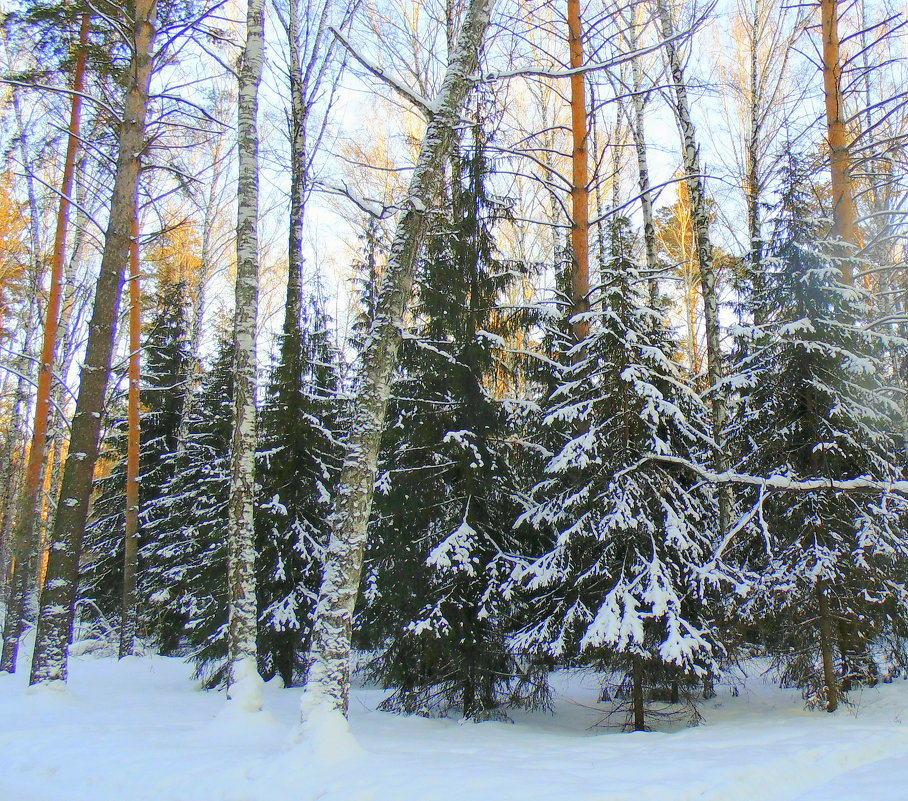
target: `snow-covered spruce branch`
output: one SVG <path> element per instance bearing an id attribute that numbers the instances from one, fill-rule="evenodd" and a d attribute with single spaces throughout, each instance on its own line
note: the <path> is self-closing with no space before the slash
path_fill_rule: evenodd
<path id="1" fill-rule="evenodd" d="M 432 117 L 434 111 L 430 102 L 403 82 L 357 51 L 349 41 L 332 25 L 329 29 L 335 37 L 357 62 L 373 75 L 383 81 L 396 92 L 418 108 L 428 120 Z"/>
<path id="2" fill-rule="evenodd" d="M 652 454 L 637 462 L 636 466 L 653 461 L 677 465 L 686 468 L 707 482 L 719 485 L 731 485 L 736 484 L 752 486 L 767 490 L 785 492 L 809 492 L 824 489 L 830 489 L 843 492 L 864 492 L 871 491 L 889 493 L 893 492 L 908 496 L 908 479 L 885 481 L 863 476 L 847 479 L 818 478 L 812 479 L 795 479 L 781 475 L 759 476 L 731 471 L 715 472 L 682 458 L 665 455 Z"/>

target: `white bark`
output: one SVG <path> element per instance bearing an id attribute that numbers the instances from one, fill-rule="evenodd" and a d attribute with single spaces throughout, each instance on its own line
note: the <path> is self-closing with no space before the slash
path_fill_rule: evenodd
<path id="1" fill-rule="evenodd" d="M 346 444 L 347 450 L 335 502 L 327 560 L 316 613 L 303 709 L 304 718 L 314 710 L 326 708 L 347 715 L 349 688 L 349 668 L 353 614 L 358 592 L 376 473 L 380 439 L 384 423 L 392 373 L 396 363 L 403 321 L 412 289 L 416 257 L 426 235 L 431 207 L 439 196 L 446 162 L 449 155 L 488 24 L 492 0 L 470 0 L 441 89 L 432 105 L 433 110 L 410 183 L 407 209 L 398 223 L 377 301 L 376 314 L 365 342 L 359 370 L 353 423 Z"/>
<path id="2" fill-rule="evenodd" d="M 718 444 L 715 451 L 715 463 L 718 471 L 727 471 L 730 459 L 725 446 L 725 431 L 727 412 L 724 394 L 718 389 L 723 377 L 723 355 L 721 349 L 718 292 L 710 233 L 710 224 L 695 126 L 692 121 L 686 87 L 684 69 L 675 39 L 674 26 L 666 0 L 655 0 L 674 91 L 674 111 L 681 138 L 682 156 L 691 207 L 695 243 L 700 273 L 701 289 L 704 301 L 704 314 L 714 441 Z M 730 521 L 730 499 L 727 492 L 721 492 L 719 498 L 720 527 L 726 528 Z"/>
<path id="3" fill-rule="evenodd" d="M 638 167 L 638 178 L 647 268 L 650 274 L 650 298 L 652 305 L 656 304 L 658 292 L 657 272 L 659 265 L 657 256 L 656 235 L 645 135 L 645 109 L 647 97 L 643 90 L 643 71 L 639 59 L 631 60 L 633 116 L 630 121 Z M 637 30 L 636 9 L 632 9 L 629 24 L 629 42 L 631 50 L 637 50 Z"/>
<path id="4" fill-rule="evenodd" d="M 257 230 L 259 209 L 257 110 L 264 55 L 264 0 L 248 0 L 246 40 L 238 83 L 238 205 L 236 238 L 237 258 L 235 294 L 234 339 L 235 354 L 233 420 L 228 532 L 228 569 L 229 617 L 228 640 L 228 697 L 250 711 L 260 708 L 260 680 L 255 672 L 257 615 L 255 585 L 254 502 L 254 477 L 256 442 L 256 414 L 255 401 L 257 370 L 256 331 L 259 287 Z"/>

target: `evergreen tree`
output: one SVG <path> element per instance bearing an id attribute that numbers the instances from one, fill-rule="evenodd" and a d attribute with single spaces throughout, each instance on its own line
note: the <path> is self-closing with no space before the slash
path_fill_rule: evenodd
<path id="1" fill-rule="evenodd" d="M 140 466 L 140 513 L 161 497 L 164 487 L 171 478 L 172 458 L 184 400 L 184 390 L 188 360 L 185 284 L 161 281 L 158 288 L 153 319 L 143 345 L 144 366 L 140 396 L 142 406 Z M 104 459 L 112 465 L 110 473 L 97 481 L 91 516 L 86 534 L 88 559 L 84 567 L 84 579 L 81 596 L 93 599 L 105 615 L 116 617 L 121 612 L 123 578 L 126 453 L 126 422 L 122 394 L 109 416 L 112 420 L 104 448 Z M 148 600 L 140 597 L 139 609 L 143 611 Z M 145 568 L 140 561 L 139 574 Z"/>
<path id="2" fill-rule="evenodd" d="M 545 403 L 544 424 L 559 442 L 532 494 L 533 502 L 521 519 L 551 536 L 545 549 L 516 568 L 514 580 L 528 595 L 527 622 L 513 640 L 516 649 L 571 663 L 586 662 L 615 669 L 633 683 L 635 728 L 643 728 L 643 682 L 713 671 L 722 648 L 710 617 L 708 590 L 722 579 L 723 568 L 710 562 L 714 537 L 715 506 L 710 493 L 683 469 L 648 457 L 668 455 L 698 461 L 709 451 L 707 411 L 677 366 L 676 349 L 659 313 L 646 305 L 647 284 L 631 257 L 632 245 L 626 220 L 618 219 L 611 225 L 610 250 L 592 306 L 589 336 L 577 344 L 565 336 L 564 326 L 553 328 L 552 337 L 565 337 L 555 350 L 563 354 L 558 384 Z"/>
<path id="3" fill-rule="evenodd" d="M 336 433 L 339 410 L 338 354 L 333 346 L 321 297 L 311 294 L 303 310 L 303 320 L 296 332 L 285 333 L 281 342 L 280 361 L 272 373 L 261 417 L 258 476 L 257 541 L 257 584 L 259 619 L 258 650 L 261 675 L 268 680 L 278 673 L 289 687 L 300 673 L 308 644 L 310 620 L 321 578 L 321 567 L 328 534 L 327 519 L 339 458 Z"/>
<path id="4" fill-rule="evenodd" d="M 223 333 L 214 364 L 204 378 L 188 424 L 188 434 L 182 450 L 171 455 L 170 477 L 159 495 L 144 511 L 141 519 L 146 543 L 139 552 L 147 567 L 140 581 L 140 593 L 150 601 L 150 633 L 163 653 L 188 653 L 197 665 L 197 675 L 205 680 L 207 686 L 216 686 L 226 680 L 227 566 L 226 538 L 230 448 L 233 349 Z"/>
<path id="5" fill-rule="evenodd" d="M 449 214 L 431 233 L 419 268 L 413 330 L 405 337 L 391 404 L 367 570 L 361 639 L 382 649 L 371 670 L 386 686 L 395 688 L 383 708 L 430 715 L 456 709 L 467 719 L 491 716 L 508 696 L 520 667 L 506 644 L 511 606 L 499 592 L 509 570 L 505 553 L 515 549 L 513 523 L 518 511 L 508 416 L 494 381 L 503 348 L 516 320 L 498 305 L 505 289 L 516 279 L 522 267 L 500 259 L 494 241 L 494 228 L 507 215 L 507 204 L 489 190 L 484 130 L 474 124 L 472 147 L 455 162 Z"/>
<path id="6" fill-rule="evenodd" d="M 792 158 L 771 244 L 760 307 L 752 316 L 763 323 L 741 330 L 739 364 L 735 384 L 742 395 L 732 432 L 741 456 L 739 470 L 758 475 L 783 475 L 792 479 L 869 477 L 884 481 L 901 477 L 898 403 L 886 392 L 883 353 L 902 345 L 867 325 L 870 314 L 869 297 L 862 289 L 842 284 L 843 250 L 823 241 L 825 224 L 811 202 L 806 176 Z M 820 489 L 808 492 L 770 494 L 754 490 L 742 494 L 740 560 L 753 571 L 753 584 L 742 609 L 746 619 L 765 627 L 786 681 L 802 688 L 809 703 L 835 709 L 842 691 L 858 680 L 874 680 L 877 670 L 871 648 L 886 636 L 893 647 L 889 656 L 899 657 L 908 597 L 905 586 L 908 551 L 904 538 L 908 502 L 901 497 Z"/>

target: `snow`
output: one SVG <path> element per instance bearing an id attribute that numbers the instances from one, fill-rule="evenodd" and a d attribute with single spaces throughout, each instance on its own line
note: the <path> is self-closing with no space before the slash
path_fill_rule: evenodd
<path id="1" fill-rule="evenodd" d="M 855 705 L 834 715 L 805 711 L 798 692 L 776 689 L 758 663 L 735 697 L 729 685 L 720 685 L 717 699 L 702 704 L 703 725 L 687 729 L 680 721 L 657 733 L 624 734 L 601 725 L 610 705 L 598 702 L 600 680 L 590 672 L 568 671 L 556 675 L 556 714 L 513 713 L 514 725 L 498 722 L 474 724 L 400 716 L 375 711 L 384 692 L 359 686 L 352 695 L 350 727 L 331 709 L 309 709 L 306 725 L 297 724 L 301 691 L 270 682 L 264 688 L 265 713 L 226 716 L 223 693 L 201 691 L 190 678 L 192 668 L 180 660 L 162 657 L 100 658 L 74 658 L 67 690 L 25 692 L 27 660 L 15 676 L 0 675 L 0 798 L 4 801 L 387 801 L 789 801 L 905 801 L 908 776 L 908 682 L 900 681 L 854 694 Z"/>

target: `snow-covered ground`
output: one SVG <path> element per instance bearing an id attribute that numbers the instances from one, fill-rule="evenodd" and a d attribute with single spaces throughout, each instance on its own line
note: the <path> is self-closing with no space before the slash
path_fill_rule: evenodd
<path id="1" fill-rule="evenodd" d="M 26 664 L 17 676 L 0 675 L 0 801 L 397 801 L 873 801 L 907 801 L 908 788 L 908 682 L 900 681 L 855 695 L 855 706 L 832 715 L 804 711 L 798 693 L 778 690 L 758 675 L 744 683 L 737 698 L 724 686 L 716 699 L 703 705 L 704 724 L 667 733 L 624 734 L 595 726 L 609 707 L 597 703 L 599 684 L 594 675 L 573 672 L 559 675 L 556 714 L 518 715 L 515 723 L 460 724 L 456 721 L 401 717 L 374 711 L 382 692 L 358 688 L 351 704 L 351 726 L 356 743 L 326 734 L 322 743 L 301 742 L 293 733 L 301 691 L 267 686 L 263 713 L 227 713 L 222 693 L 200 691 L 191 679 L 191 668 L 176 658 L 146 657 L 122 661 L 84 656 L 73 660 L 67 690 L 26 692 Z"/>

